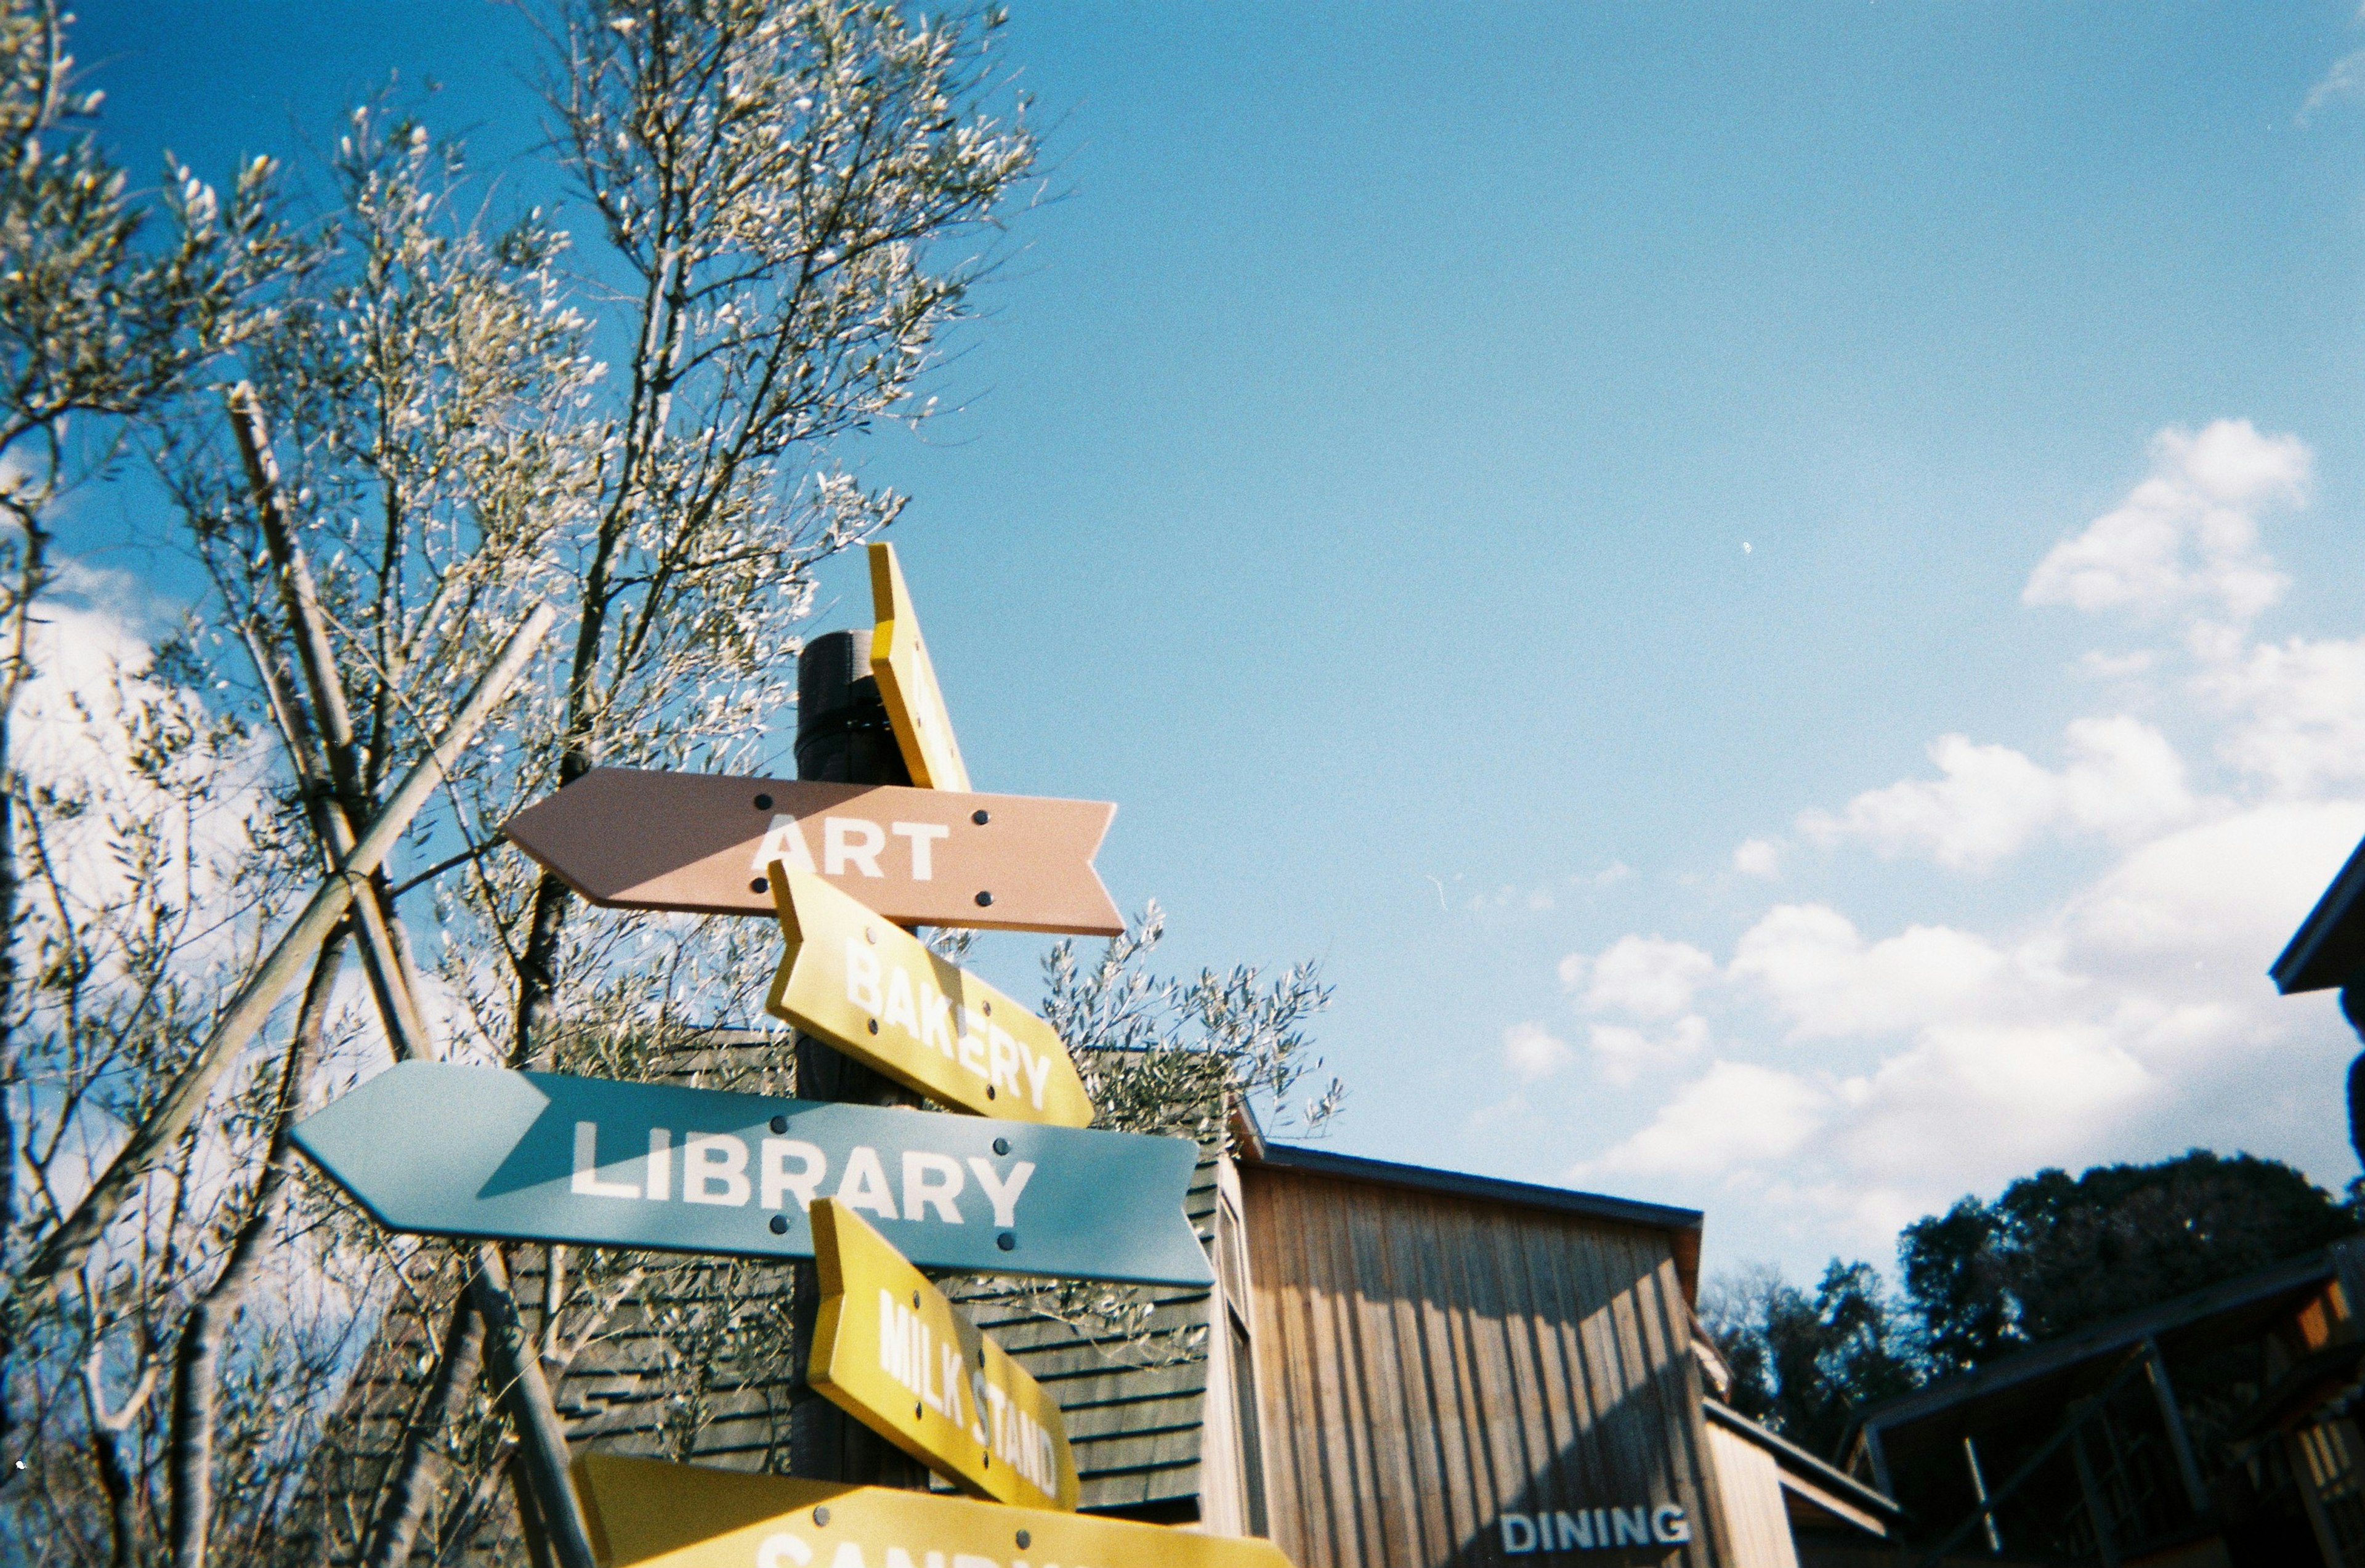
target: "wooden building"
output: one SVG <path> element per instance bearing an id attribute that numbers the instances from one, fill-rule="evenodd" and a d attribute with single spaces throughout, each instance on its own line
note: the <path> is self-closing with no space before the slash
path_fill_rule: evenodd
<path id="1" fill-rule="evenodd" d="M 1888 1558 L 1899 1512 L 1885 1495 L 1715 1402 L 1726 1375 L 1694 1317 L 1702 1215 L 1687 1209 L 1267 1144 L 1239 1120 L 1234 1155 L 1205 1159 L 1189 1205 L 1216 1261 L 1214 1291 L 1157 1293 L 1153 1325 L 1205 1325 L 1199 1354 L 1133 1363 L 1125 1346 L 1090 1343 L 1061 1324 L 976 1304 L 977 1319 L 1057 1394 L 1067 1412 L 1087 1510 L 1275 1540 L 1300 1568 L 1429 1568 L 1640 1562 L 1743 1568 L 1814 1568 Z"/>
<path id="2" fill-rule="evenodd" d="M 1873 1407 L 1857 1417 L 1849 1444 L 1849 1464 L 1913 1509 L 1913 1562 L 1985 1561 L 2096 1568 L 2359 1568 L 2365 1563 L 2365 1450 L 2356 1414 L 2365 1404 L 2365 1329 L 2353 1305 L 2365 1296 L 2365 1239 L 2282 1261 L 2028 1349 Z"/>
<path id="3" fill-rule="evenodd" d="M 1212 1241 L 1218 1267 L 1205 1378 L 1195 1515 L 1203 1529 L 1270 1535 L 1300 1568 L 1437 1568 L 1590 1561 L 1774 1568 L 1815 1562 L 1815 1542 L 1882 1546 L 1898 1517 L 1887 1497 L 1712 1402 L 1723 1372 L 1694 1317 L 1702 1216 L 1692 1210 L 1268 1144 L 1241 1125 L 1238 1157 L 1214 1160 Z"/>

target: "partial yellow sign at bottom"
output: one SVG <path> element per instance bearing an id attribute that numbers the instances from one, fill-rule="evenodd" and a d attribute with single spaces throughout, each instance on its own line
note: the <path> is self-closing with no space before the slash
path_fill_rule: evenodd
<path id="1" fill-rule="evenodd" d="M 600 1568 L 1291 1568 L 1285 1555 L 1268 1540 L 1212 1537 L 1159 1525 L 1025 1508 L 917 1492 L 723 1471 L 615 1456 L 586 1453 L 575 1462 L 574 1473 Z"/>

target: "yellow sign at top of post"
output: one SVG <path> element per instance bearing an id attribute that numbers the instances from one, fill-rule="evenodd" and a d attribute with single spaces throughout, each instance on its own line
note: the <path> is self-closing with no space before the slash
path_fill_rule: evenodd
<path id="1" fill-rule="evenodd" d="M 869 545 L 875 622 L 871 645 L 871 666 L 913 784 L 925 788 L 968 792 L 971 786 L 892 546 L 881 542 Z"/>
<path id="2" fill-rule="evenodd" d="M 1078 1477 L 1060 1407 L 1018 1363 L 988 1338 L 933 1284 L 861 1217 L 835 1197 L 813 1202 L 808 1210 L 823 1296 L 807 1374 L 813 1388 L 966 1492 L 1003 1503 L 1072 1512 L 1079 1499 Z"/>

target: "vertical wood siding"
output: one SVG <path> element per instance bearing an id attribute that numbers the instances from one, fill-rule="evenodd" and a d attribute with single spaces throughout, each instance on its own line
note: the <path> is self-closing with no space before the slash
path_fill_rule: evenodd
<path id="1" fill-rule="evenodd" d="M 1667 1231 L 1253 1165 L 1241 1172 L 1248 1212 L 1256 1372 L 1272 1535 L 1299 1568 L 1539 1568 L 1659 1562 L 1702 1568 L 1731 1562 L 1709 1466 L 1688 1320 Z M 1682 1506 L 1693 1531 L 1687 1545 L 1608 1551 L 1505 1552 L 1502 1516 L 1647 1504 Z"/>
<path id="2" fill-rule="evenodd" d="M 1710 1425 L 1706 1433 L 1724 1511 L 1733 1568 L 1799 1568 L 1777 1464 L 1772 1456 L 1737 1433 Z"/>

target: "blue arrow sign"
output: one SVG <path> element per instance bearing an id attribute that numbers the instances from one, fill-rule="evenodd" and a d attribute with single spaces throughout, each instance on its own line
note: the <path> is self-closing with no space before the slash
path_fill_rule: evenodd
<path id="1" fill-rule="evenodd" d="M 1197 1151 L 1188 1139 L 412 1061 L 392 1067 L 295 1127 L 294 1142 L 388 1229 L 424 1234 L 785 1259 L 813 1255 L 805 1204 L 831 1196 L 863 1214 L 910 1261 L 924 1268 L 1182 1285 L 1210 1283 L 1209 1265 L 1182 1207 Z"/>

